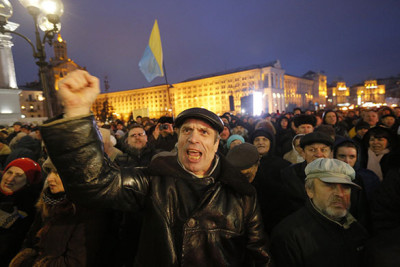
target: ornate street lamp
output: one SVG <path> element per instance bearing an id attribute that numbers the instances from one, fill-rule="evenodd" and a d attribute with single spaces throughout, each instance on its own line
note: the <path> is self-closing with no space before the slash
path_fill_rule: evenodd
<path id="1" fill-rule="evenodd" d="M 60 18 L 64 11 L 63 5 L 61 0 L 19 0 L 22 5 L 26 8 L 29 14 L 33 17 L 35 28 L 35 46 L 29 38 L 15 31 L 6 28 L 7 20 L 12 14 L 12 6 L 8 0 L 0 0 L 0 32 L 4 34 L 7 33 L 18 35 L 28 42 L 32 48 L 34 58 L 37 59 L 36 63 L 39 67 L 40 80 L 42 85 L 45 102 L 46 115 L 49 118 L 53 116 L 52 100 L 51 97 L 50 90 L 46 76 L 46 70 L 48 63 L 46 62 L 45 43 L 47 42 L 51 45 L 55 34 L 59 32 L 61 27 Z M 43 39 L 39 32 L 39 27 L 44 33 Z"/>

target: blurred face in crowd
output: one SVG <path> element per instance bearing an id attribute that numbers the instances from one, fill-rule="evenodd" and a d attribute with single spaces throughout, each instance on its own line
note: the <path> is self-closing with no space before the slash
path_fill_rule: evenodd
<path id="1" fill-rule="evenodd" d="M 288 125 L 288 120 L 284 119 L 282 119 L 280 123 L 282 129 L 287 129 Z"/>
<path id="2" fill-rule="evenodd" d="M 244 170 L 241 170 L 241 173 L 248 179 L 249 183 L 252 183 L 256 175 L 258 168 L 258 163 L 249 168 Z"/>
<path id="3" fill-rule="evenodd" d="M 331 151 L 330 147 L 324 144 L 320 143 L 315 143 L 310 145 L 306 145 L 302 151 L 302 154 L 301 154 L 308 164 L 312 162 L 314 160 L 320 158 L 330 158 Z"/>
<path id="4" fill-rule="evenodd" d="M 254 139 L 253 144 L 257 149 L 260 155 L 261 156 L 262 156 L 268 153 L 270 149 L 270 145 L 271 145 L 270 141 L 267 137 L 263 136 L 259 136 Z"/>
<path id="5" fill-rule="evenodd" d="M 14 166 L 9 167 L 4 173 L 0 184 L 2 191 L 6 193 L 11 194 L 19 190 L 24 187 L 27 183 L 27 179 L 25 174 L 23 170 L 21 168 Z"/>
<path id="6" fill-rule="evenodd" d="M 247 133 L 247 130 L 242 126 L 238 125 L 232 129 L 232 134 L 235 134 L 243 136 Z"/>
<path id="7" fill-rule="evenodd" d="M 57 172 L 52 171 L 48 174 L 47 179 L 47 180 L 51 193 L 56 194 L 65 191 L 60 177 Z"/>
<path id="8" fill-rule="evenodd" d="M 21 126 L 16 124 L 17 125 L 13 125 L 13 128 L 15 132 L 19 132 L 21 128 Z"/>
<path id="9" fill-rule="evenodd" d="M 364 117 L 364 121 L 368 123 L 371 127 L 375 126 L 378 122 L 379 121 L 378 114 L 374 111 L 371 110 L 366 113 L 365 113 Z"/>
<path id="10" fill-rule="evenodd" d="M 242 141 L 238 139 L 235 140 L 230 143 L 230 145 L 229 149 L 231 149 L 236 146 L 242 144 Z"/>
<path id="11" fill-rule="evenodd" d="M 228 139 L 230 135 L 230 131 L 228 127 L 224 126 L 224 130 L 221 132 L 220 136 L 222 140 L 226 140 Z"/>
<path id="12" fill-rule="evenodd" d="M 389 116 L 384 118 L 383 117 L 382 122 L 385 126 L 389 128 L 393 126 L 395 123 L 395 118 L 391 116 Z"/>
<path id="13" fill-rule="evenodd" d="M 313 132 L 314 129 L 313 125 L 309 124 L 303 124 L 299 125 L 296 129 L 297 129 L 296 132 L 298 134 L 307 134 Z"/>
<path id="14" fill-rule="evenodd" d="M 340 160 L 348 164 L 352 167 L 354 167 L 357 160 L 357 152 L 356 148 L 352 147 L 348 147 L 342 146 L 337 149 L 336 155 L 336 159 Z"/>
<path id="15" fill-rule="evenodd" d="M 363 138 L 364 136 L 368 131 L 368 129 L 364 128 L 362 128 L 358 130 L 357 129 L 356 133 L 359 137 Z"/>
<path id="16" fill-rule="evenodd" d="M 207 123 L 201 120 L 193 119 L 187 119 L 180 128 L 177 146 L 178 150 L 178 158 L 181 163 L 187 170 L 193 172 L 196 176 L 202 177 L 206 175 L 210 169 L 216 153 L 218 149 L 218 133 Z"/>
<path id="17" fill-rule="evenodd" d="M 143 149 L 146 146 L 148 139 L 144 129 L 143 129 L 139 127 L 137 128 L 133 128 L 129 131 L 128 136 L 126 140 L 127 144 L 132 147 L 141 150 L 139 149 Z"/>
<path id="18" fill-rule="evenodd" d="M 324 182 L 319 179 L 313 179 L 313 184 L 312 188 L 306 188 L 307 195 L 312 201 L 316 208 L 320 211 L 325 215 L 330 218 L 337 221 L 346 216 L 350 207 L 350 201 L 351 189 L 349 185 L 345 184 L 332 183 L 328 183 Z"/>
<path id="19" fill-rule="evenodd" d="M 294 140 L 294 147 L 297 152 L 301 155 L 302 155 L 302 148 L 300 146 L 300 142 L 301 138 L 298 138 Z"/>
<path id="20" fill-rule="evenodd" d="M 395 109 L 394 107 L 394 112 L 396 117 L 399 118 L 400 118 L 400 107 L 396 107 Z"/>
<path id="21" fill-rule="evenodd" d="M 382 152 L 383 150 L 387 148 L 388 144 L 388 140 L 387 139 L 383 137 L 379 137 L 371 136 L 369 140 L 369 147 L 374 153 L 378 154 Z"/>
<path id="22" fill-rule="evenodd" d="M 335 113 L 333 112 L 328 112 L 325 116 L 325 123 L 329 125 L 335 125 L 337 121 L 337 117 Z"/>

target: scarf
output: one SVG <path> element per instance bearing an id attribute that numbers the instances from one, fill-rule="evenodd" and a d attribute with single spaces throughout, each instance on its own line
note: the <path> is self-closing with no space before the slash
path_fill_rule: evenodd
<path id="1" fill-rule="evenodd" d="M 371 170 L 372 171 L 378 176 L 380 181 L 384 180 L 383 179 L 383 175 L 380 163 L 381 160 L 384 155 L 389 153 L 390 152 L 389 149 L 384 149 L 380 154 L 376 154 L 370 149 L 368 149 L 368 156 L 367 169 Z"/>
<path id="2" fill-rule="evenodd" d="M 14 210 L 10 213 L 0 209 L 0 228 L 8 229 L 20 218 L 24 218 L 28 215 L 25 212 L 18 210 L 16 206 L 14 206 L 13 209 Z"/>
<path id="3" fill-rule="evenodd" d="M 66 195 L 65 192 L 61 192 L 56 194 L 52 194 L 48 187 L 44 192 L 42 199 L 43 200 L 45 204 L 53 206 L 58 204 L 62 202 L 66 199 Z"/>

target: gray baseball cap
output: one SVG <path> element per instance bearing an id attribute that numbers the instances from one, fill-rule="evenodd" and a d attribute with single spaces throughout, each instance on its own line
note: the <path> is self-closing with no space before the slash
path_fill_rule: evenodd
<path id="1" fill-rule="evenodd" d="M 328 183 L 333 183 L 346 184 L 351 185 L 357 188 L 361 189 L 361 187 L 353 182 L 352 182 L 355 178 L 355 172 L 353 168 L 345 162 L 336 159 L 320 158 L 313 161 L 306 166 L 305 170 L 306 176 L 306 180 L 311 179 L 318 178 L 322 181 Z"/>

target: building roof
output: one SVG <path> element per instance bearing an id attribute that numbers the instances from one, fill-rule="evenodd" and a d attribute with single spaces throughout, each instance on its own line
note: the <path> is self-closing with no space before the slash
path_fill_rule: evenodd
<path id="1" fill-rule="evenodd" d="M 281 68 L 279 60 L 277 60 L 264 64 L 256 64 L 244 67 L 240 67 L 233 69 L 204 75 L 193 77 L 183 81 L 181 82 L 187 82 L 202 79 L 229 74 L 253 69 L 259 69 L 267 67 L 270 67 Z"/>

